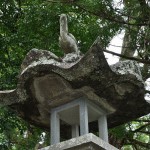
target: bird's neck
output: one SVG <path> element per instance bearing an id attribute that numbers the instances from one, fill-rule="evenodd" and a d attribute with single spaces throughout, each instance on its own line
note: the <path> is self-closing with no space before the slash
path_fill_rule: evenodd
<path id="1" fill-rule="evenodd" d="M 64 34 L 68 34 L 68 25 L 66 21 L 62 21 L 64 22 L 60 23 L 60 35 Z"/>

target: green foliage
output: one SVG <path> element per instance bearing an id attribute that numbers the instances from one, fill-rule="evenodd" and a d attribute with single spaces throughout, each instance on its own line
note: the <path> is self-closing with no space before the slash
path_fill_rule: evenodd
<path id="1" fill-rule="evenodd" d="M 24 2 L 11 0 L 9 1 L 1 1 L 0 3 L 3 14 L 0 18 L 1 22 L 0 39 L 1 46 L 0 57 L 1 61 L 0 66 L 1 69 L 0 74 L 1 79 L 0 89 L 3 89 L 15 87 L 16 81 L 16 77 L 19 72 L 20 65 L 25 56 L 27 52 L 33 48 L 44 49 L 49 50 L 55 53 L 56 55 L 61 56 L 62 52 L 59 47 L 58 41 L 59 33 L 59 15 L 62 13 L 67 13 L 69 17 L 69 28 L 70 32 L 74 34 L 77 39 L 80 43 L 80 49 L 83 53 L 86 52 L 92 43 L 96 38 L 99 34 L 105 46 L 107 45 L 118 29 L 119 27 L 110 22 L 104 20 L 100 20 L 97 16 L 93 16 L 93 15 L 87 12 L 80 11 L 80 10 L 77 6 L 64 5 L 61 3 L 57 3 L 57 5 L 53 3 L 44 2 L 39 0 L 33 1 L 27 0 L 29 1 L 22 1 Z M 93 6 L 93 9 L 97 3 L 92 5 L 91 1 L 89 5 L 87 2 L 87 7 Z M 103 6 L 99 6 L 102 8 Z"/>
<path id="2" fill-rule="evenodd" d="M 84 53 L 86 52 L 98 35 L 100 36 L 106 46 L 119 28 L 115 26 L 113 28 L 113 24 L 107 21 L 99 19 L 99 17 L 93 15 L 88 12 L 85 12 L 73 5 L 65 5 L 61 3 L 56 4 L 42 1 L 38 0 L 31 1 L 31 0 L 22 1 L 16 0 L 12 0 L 8 1 L 0 1 L 0 9 L 3 13 L 0 17 L 0 90 L 16 88 L 17 78 L 20 70 L 20 66 L 26 54 L 33 48 L 44 49 L 49 50 L 61 57 L 63 53 L 59 47 L 58 41 L 59 33 L 59 16 L 61 13 L 65 13 L 68 15 L 69 25 L 69 31 L 76 37 L 80 44 L 80 50 Z M 11 149 L 13 150 L 34 149 L 35 145 L 41 140 L 42 131 L 37 128 L 29 126 L 28 124 L 17 117 L 15 113 L 5 108 L 0 108 L 1 113 L 0 116 L 1 121 L 0 128 L 0 149 Z M 48 133 L 43 141 L 48 141 Z M 92 2 L 90 5 L 92 6 Z M 93 8 L 95 7 L 93 4 Z"/>
<path id="3" fill-rule="evenodd" d="M 40 129 L 36 127 L 30 125 L 18 117 L 16 117 L 16 114 L 9 109 L 3 108 L 1 108 L 0 111 L 0 149 L 3 150 L 11 150 L 9 149 L 16 150 L 25 150 L 30 149 L 30 150 L 34 149 L 35 145 L 40 141 L 42 141 L 42 137 L 43 130 Z M 46 142 L 46 138 L 48 137 L 45 137 L 45 144 Z M 48 133 L 47 136 L 49 135 Z"/>
<path id="4" fill-rule="evenodd" d="M 123 139 L 124 137 L 128 132 L 125 125 L 120 125 L 122 126 L 119 126 L 110 130 L 111 135 L 112 134 L 119 139 Z"/>
<path id="5" fill-rule="evenodd" d="M 87 51 L 97 36 L 100 36 L 103 47 L 107 47 L 111 39 L 118 33 L 123 30 L 127 30 L 131 37 L 131 42 L 138 52 L 139 56 L 145 58 L 149 57 L 149 53 L 150 51 L 148 43 L 150 33 L 148 34 L 150 29 L 146 26 L 136 26 L 137 24 L 146 23 L 147 17 L 145 14 L 149 14 L 149 11 L 146 6 L 142 7 L 137 0 L 130 1 L 128 0 L 124 1 L 124 7 L 121 9 L 114 7 L 114 1 L 112 0 L 104 1 L 106 0 L 79 0 L 76 2 L 61 3 L 60 0 L 55 0 L 54 2 L 50 2 L 42 0 L 2 0 L 0 3 L 0 90 L 11 89 L 15 88 L 17 83 L 17 77 L 20 72 L 20 66 L 25 56 L 32 48 L 45 49 L 51 51 L 59 56 L 63 55 L 58 43 L 59 31 L 59 15 L 65 12 L 68 16 L 69 24 L 69 31 L 75 36 L 79 43 L 80 49 L 84 54 Z M 18 150 L 34 149 L 35 145 L 42 140 L 41 137 L 43 131 L 30 125 L 24 121 L 17 117 L 15 113 L 5 108 L 0 108 L 0 149 L 5 150 L 9 149 Z M 110 131 L 110 133 L 119 139 L 126 139 L 126 143 L 122 144 L 128 144 L 128 139 L 135 139 L 146 143 L 148 139 L 148 135 L 139 132 L 135 134 L 131 129 L 134 130 L 144 125 L 140 122 L 132 122 L 132 125 L 123 125 Z M 45 145 L 49 142 L 48 134 L 45 130 L 46 136 L 44 136 Z M 123 20 L 128 20 L 128 22 L 124 24 Z M 130 143 L 126 148 L 132 147 Z M 144 128 L 146 132 L 150 129 Z M 128 24 L 135 24 L 136 25 L 131 26 Z M 129 19 L 131 15 L 133 17 Z"/>
<path id="6" fill-rule="evenodd" d="M 130 122 L 130 123 L 119 126 L 112 129 L 111 129 L 109 133 L 115 137 L 115 139 L 118 139 L 121 143 L 122 141 L 122 145 L 125 145 L 121 148 L 124 150 L 135 150 L 133 149 L 148 150 L 150 147 L 150 142 L 149 144 L 150 138 L 150 125 L 149 121 L 150 119 L 150 115 L 146 115 L 148 116 L 141 117 L 140 119 Z"/>

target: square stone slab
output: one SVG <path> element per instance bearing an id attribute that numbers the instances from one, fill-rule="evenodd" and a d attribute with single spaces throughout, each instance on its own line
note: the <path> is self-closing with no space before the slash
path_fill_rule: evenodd
<path id="1" fill-rule="evenodd" d="M 98 137 L 91 133 L 75 138 L 73 138 L 69 140 L 53 145 L 40 149 L 41 150 L 120 150 L 116 148 L 108 143 L 104 141 Z"/>

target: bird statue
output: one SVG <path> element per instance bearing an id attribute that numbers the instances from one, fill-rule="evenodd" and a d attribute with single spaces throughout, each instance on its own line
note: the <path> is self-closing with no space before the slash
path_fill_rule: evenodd
<path id="1" fill-rule="evenodd" d="M 68 32 L 68 28 L 67 15 L 65 14 L 61 14 L 60 17 L 60 30 L 59 43 L 62 50 L 63 50 L 65 54 L 71 53 L 75 52 L 73 53 L 76 53 L 78 56 L 79 52 L 76 39 L 75 38 L 72 34 Z"/>

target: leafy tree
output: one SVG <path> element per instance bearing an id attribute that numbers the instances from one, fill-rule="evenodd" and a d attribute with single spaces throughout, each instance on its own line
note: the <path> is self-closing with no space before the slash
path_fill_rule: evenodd
<path id="1" fill-rule="evenodd" d="M 147 116 L 141 117 L 141 118 L 128 123 L 117 127 L 112 129 L 110 129 L 110 135 L 109 135 L 111 143 L 118 146 L 118 148 L 122 148 L 124 150 L 133 150 L 131 149 L 140 150 L 148 150 L 150 147 L 149 140 L 150 142 L 150 136 L 149 138 L 150 132 L 149 133 L 150 127 L 150 117 L 148 114 Z"/>
<path id="2" fill-rule="evenodd" d="M 2 0 L 0 3 L 0 75 L 0 90 L 16 88 L 17 76 L 19 73 L 21 63 L 26 55 L 32 48 L 45 49 L 51 51 L 61 57 L 63 54 L 58 44 L 59 30 L 59 15 L 62 13 L 66 13 L 69 18 L 69 30 L 78 39 L 80 50 L 84 53 L 86 52 L 96 38 L 99 34 L 103 45 L 105 49 L 109 44 L 111 39 L 123 30 L 125 32 L 122 47 L 122 51 L 119 55 L 121 60 L 124 58 L 143 62 L 142 73 L 145 81 L 149 78 L 150 70 L 149 68 L 150 60 L 150 4 L 148 0 L 131 0 L 133 1 L 125 0 L 116 2 L 112 0 L 105 1 L 103 0 L 28 0 Z M 15 113 L 5 108 L 1 108 L 0 111 L 1 115 L 0 116 L 1 123 L 0 124 L 0 149 L 34 149 L 36 144 L 40 141 L 43 130 L 34 127 L 23 121 L 15 115 Z M 110 133 L 110 141 L 116 146 L 121 147 L 128 144 L 124 149 L 129 149 L 130 144 L 135 149 L 148 149 L 149 117 L 149 115 L 140 119 L 114 129 Z M 137 54 L 135 59 L 134 55 L 135 51 Z M 45 142 L 47 138 L 48 134 L 46 133 Z M 106 50 L 106 52 L 112 53 L 110 52 Z"/>

